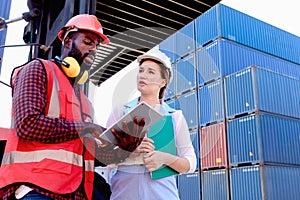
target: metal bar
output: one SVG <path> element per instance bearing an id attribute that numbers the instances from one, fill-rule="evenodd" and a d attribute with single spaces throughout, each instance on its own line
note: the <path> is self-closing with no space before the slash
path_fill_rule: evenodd
<path id="1" fill-rule="evenodd" d="M 8 84 L 0 80 L 0 83 L 5 84 L 3 85 L 7 86 L 11 88 L 12 87 Z"/>

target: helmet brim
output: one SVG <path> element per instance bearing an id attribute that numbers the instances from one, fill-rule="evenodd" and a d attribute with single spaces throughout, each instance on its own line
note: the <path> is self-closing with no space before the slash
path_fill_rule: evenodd
<path id="1" fill-rule="evenodd" d="M 149 55 L 145 55 L 147 54 L 139 56 L 138 55 L 137 62 L 139 63 L 143 60 L 148 59 L 152 59 L 157 61 L 161 63 L 167 68 L 171 69 L 171 65 L 166 63 L 165 61 L 155 56 Z"/>
<path id="2" fill-rule="evenodd" d="M 109 44 L 110 42 L 110 41 L 107 36 L 102 33 L 94 31 L 82 29 L 79 30 L 82 30 L 89 31 L 95 34 L 101 38 L 102 40 L 101 44 L 106 45 L 104 44 Z M 63 43 L 65 37 L 66 29 L 64 28 L 65 29 L 61 29 L 58 34 L 57 37 L 58 35 L 59 41 L 60 39 Z"/>

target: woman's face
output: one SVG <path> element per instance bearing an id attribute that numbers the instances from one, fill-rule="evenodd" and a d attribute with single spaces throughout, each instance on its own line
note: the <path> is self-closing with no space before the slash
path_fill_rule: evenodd
<path id="1" fill-rule="evenodd" d="M 161 69 L 159 65 L 153 61 L 150 60 L 146 60 L 140 65 L 138 74 L 137 75 L 137 88 L 141 93 L 143 95 L 155 95 L 158 97 L 159 92 L 162 87 L 166 84 L 166 80 L 162 78 L 161 73 Z"/>

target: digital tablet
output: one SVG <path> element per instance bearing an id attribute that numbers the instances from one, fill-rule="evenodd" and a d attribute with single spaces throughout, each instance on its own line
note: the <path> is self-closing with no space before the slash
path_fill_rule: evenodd
<path id="1" fill-rule="evenodd" d="M 111 131 L 113 128 L 117 130 L 122 130 L 122 122 L 125 120 L 127 123 L 129 128 L 133 127 L 133 120 L 135 116 L 137 116 L 139 121 L 143 118 L 145 118 L 145 125 L 141 133 L 162 118 L 163 116 L 162 114 L 155 110 L 145 102 L 141 102 L 135 107 L 126 114 L 123 116 L 116 122 L 109 127 L 104 132 L 100 134 L 100 138 L 102 138 L 114 144 L 118 144 L 114 136 Z"/>

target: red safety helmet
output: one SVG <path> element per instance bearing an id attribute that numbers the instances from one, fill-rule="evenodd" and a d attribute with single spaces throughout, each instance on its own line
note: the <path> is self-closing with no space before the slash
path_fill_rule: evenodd
<path id="1" fill-rule="evenodd" d="M 83 30 L 90 31 L 94 33 L 104 40 L 100 43 L 103 44 L 107 44 L 110 42 L 106 35 L 103 34 L 103 29 L 101 24 L 98 20 L 96 16 L 87 14 L 81 14 L 73 17 L 68 21 L 64 27 L 60 30 L 58 34 L 58 38 L 62 41 L 64 41 L 64 39 L 70 30 L 71 31 L 78 31 Z"/>

